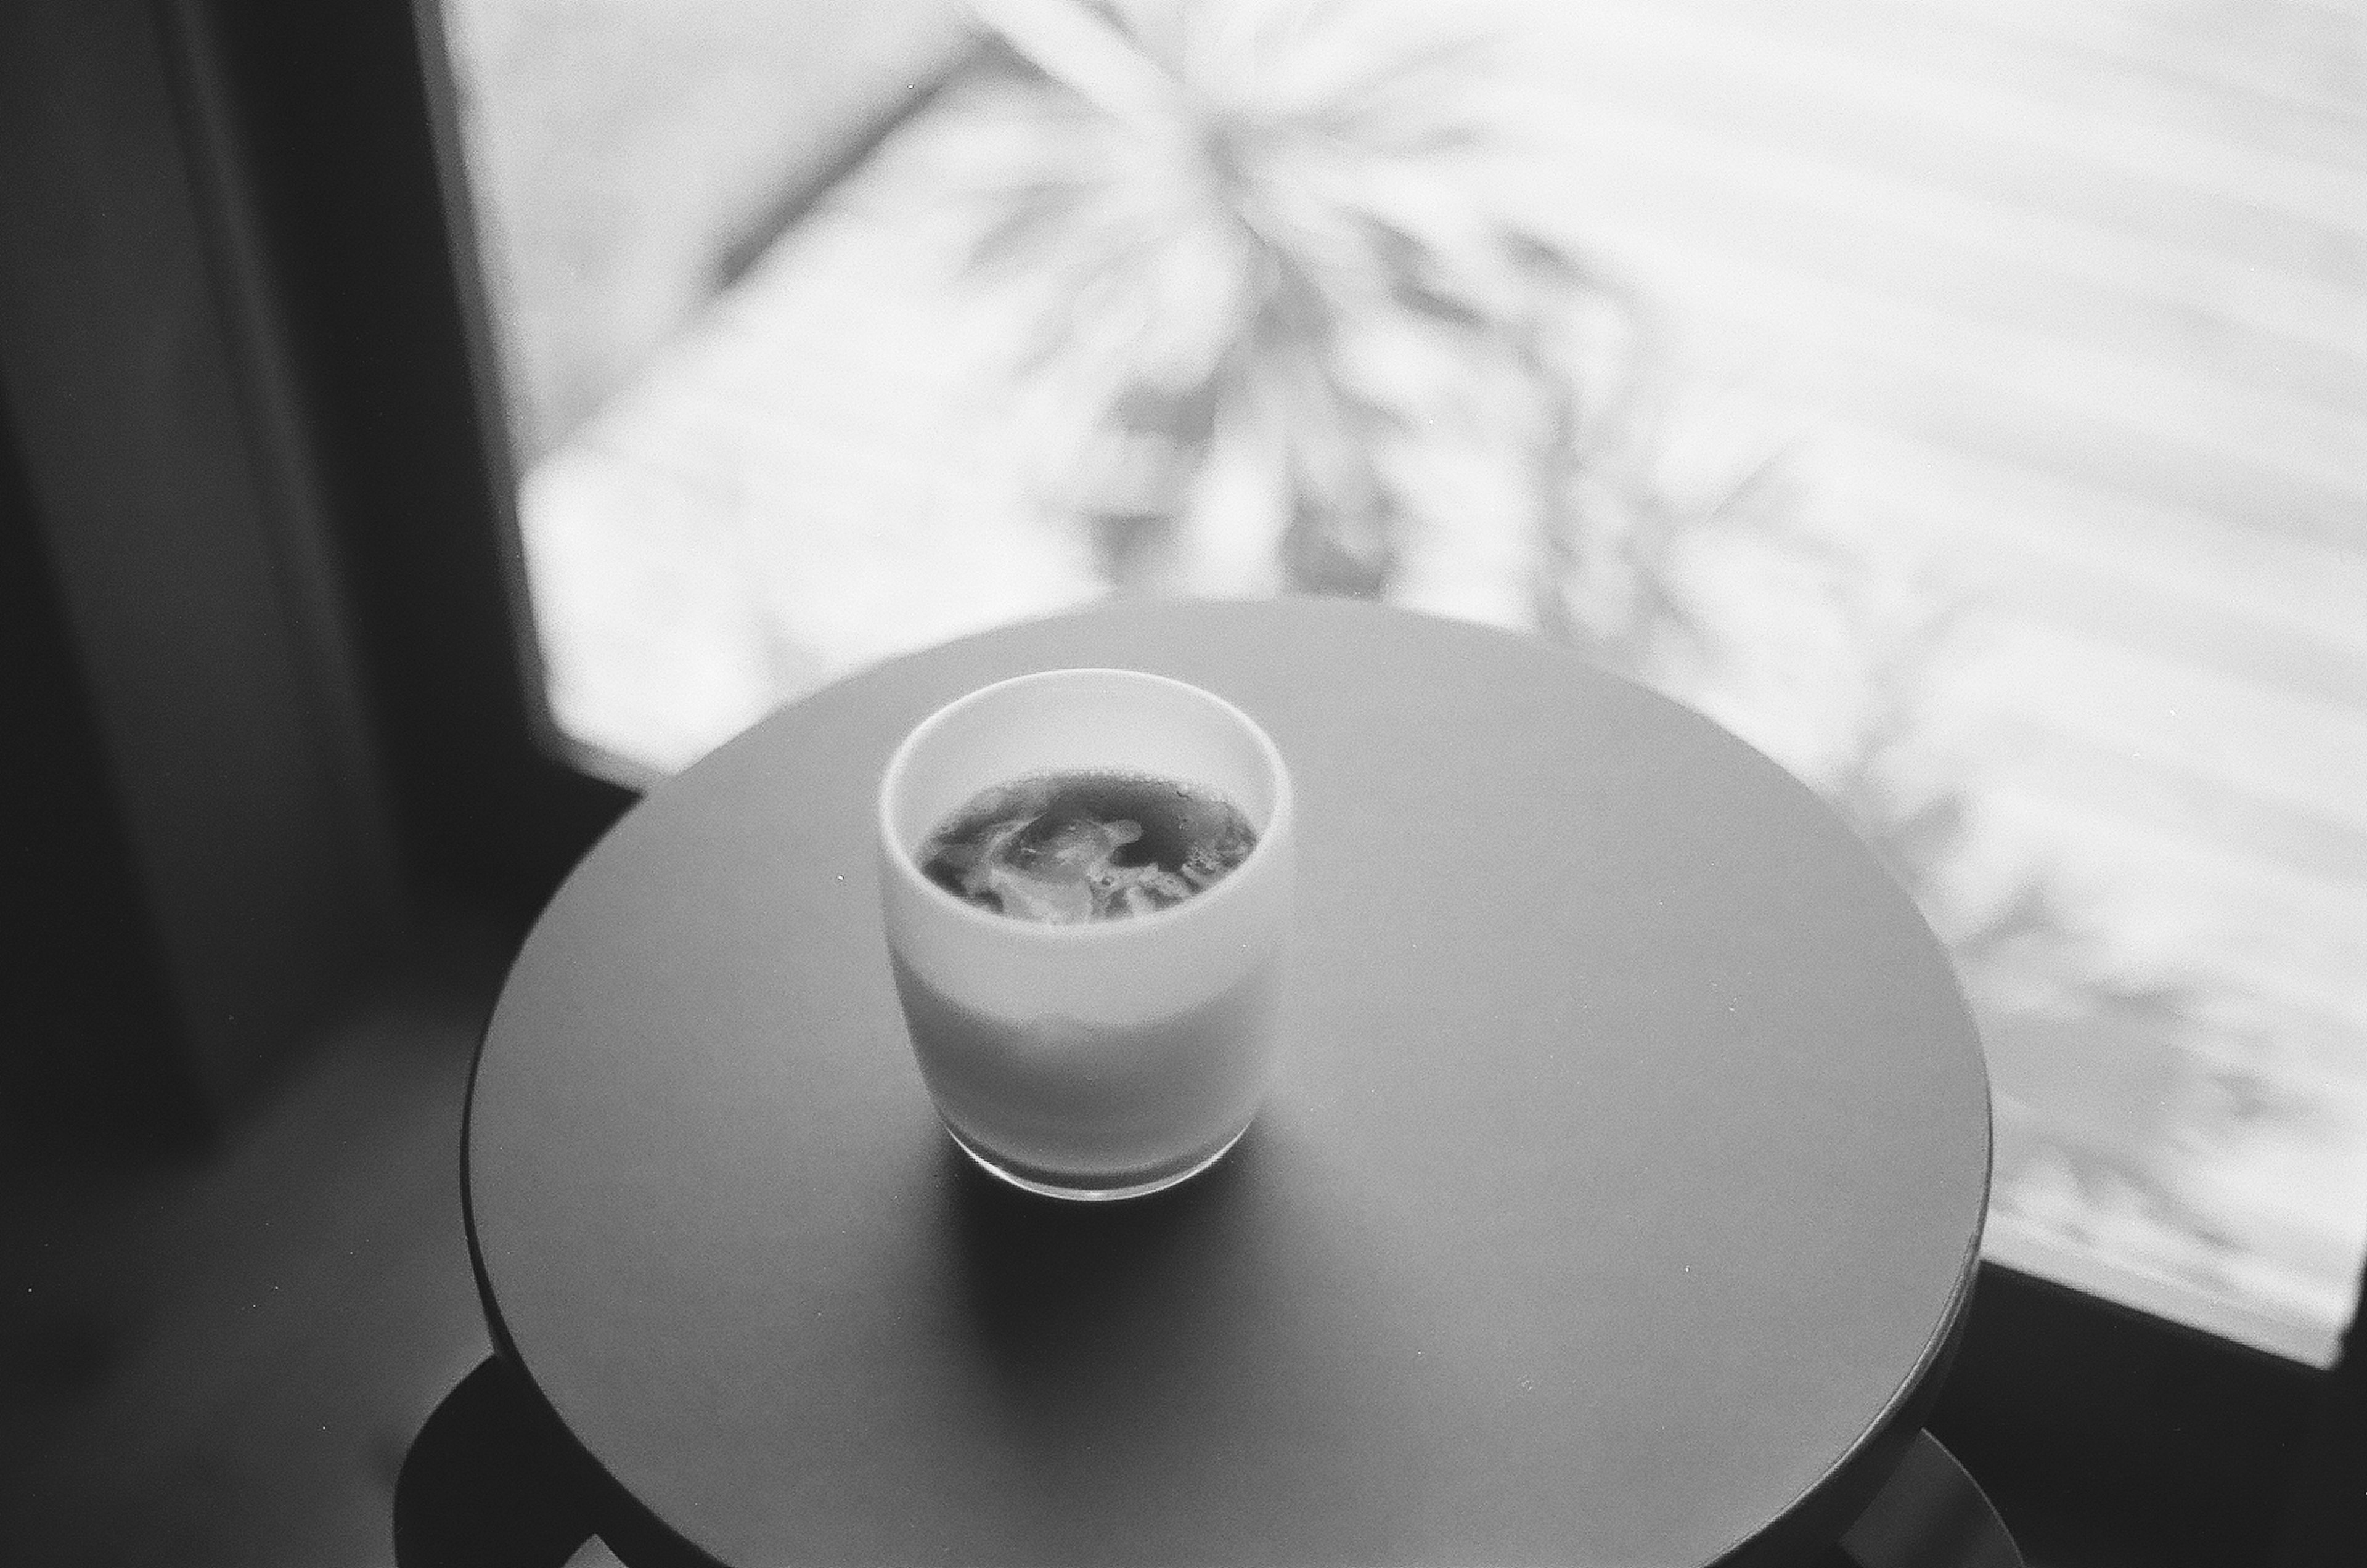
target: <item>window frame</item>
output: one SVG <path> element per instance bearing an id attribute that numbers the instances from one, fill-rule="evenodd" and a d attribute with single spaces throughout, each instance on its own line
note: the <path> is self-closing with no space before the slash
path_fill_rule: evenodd
<path id="1" fill-rule="evenodd" d="M 422 901 L 473 904 L 517 930 L 636 794 L 583 766 L 550 716 L 528 603 L 499 365 L 459 152 L 456 109 L 437 6 L 392 0 L 323 8 L 280 0 L 171 0 L 197 72 L 217 80 L 222 133 L 250 171 L 251 214 L 303 399 L 308 458 L 323 477 L 329 547 L 339 560 L 371 727 L 378 739 L 402 862 Z"/>

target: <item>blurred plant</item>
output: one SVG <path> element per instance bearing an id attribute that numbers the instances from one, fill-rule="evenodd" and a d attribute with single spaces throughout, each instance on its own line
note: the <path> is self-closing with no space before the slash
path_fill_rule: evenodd
<path id="1" fill-rule="evenodd" d="M 2108 1139 L 2061 1128 L 2049 1140 L 2047 1168 L 2074 1185 L 2086 1215 L 2134 1211 L 2200 1249 L 2163 1263 L 2209 1289 L 2230 1289 L 2225 1266 L 2244 1252 L 2241 1239 L 2186 1190 L 2182 1168 L 2218 1142 L 2270 1121 L 2294 1125 L 2312 1115 L 2310 1103 L 2265 1067 L 2278 1038 L 2307 1026 L 2291 1008 L 2224 974 L 2131 971 L 2050 870 L 2024 865 L 1976 906 L 1954 879 L 1975 852 L 1976 800 L 1960 773 L 1930 779 L 1930 716 L 1938 671 L 1960 639 L 1963 605 L 1951 604 L 1923 613 L 1897 633 L 1876 637 L 1859 719 L 1820 786 L 1931 919 L 1947 945 L 1994 1052 L 1999 1031 L 2030 1031 L 2085 1052 L 2146 1053 L 2170 1065 L 2159 1103 L 2113 1108 L 2133 1122 Z"/>
<path id="2" fill-rule="evenodd" d="M 1342 0 L 1291 6 L 1234 0 L 977 0 L 977 9 L 1033 84 L 1014 104 L 1016 157 L 991 179 L 965 270 L 1021 303 L 1028 322 L 1013 366 L 1022 384 L 1051 388 L 1081 412 L 1055 464 L 1114 583 L 1156 588 L 1176 571 L 1202 478 L 1226 439 L 1265 450 L 1281 490 L 1272 585 L 1300 592 L 1387 596 L 1426 513 L 1418 471 L 1443 449 L 1478 450 L 1504 471 L 1526 535 L 1528 617 L 1537 632 L 1663 688 L 1724 666 L 1765 662 L 1699 608 L 1688 570 L 1720 540 L 1775 547 L 1843 582 L 1819 609 L 1858 642 L 1864 701 L 1819 784 L 1941 928 L 1990 1028 L 2041 1015 L 2183 1053 L 2224 998 L 2208 987 L 2129 979 L 2077 919 L 2055 875 L 2031 871 L 1973 915 L 1953 882 L 1973 829 L 1972 795 L 1960 781 L 1918 785 L 1935 670 L 1955 630 L 1944 611 L 1887 634 L 1844 586 L 1857 564 L 1799 526 L 1781 463 L 1769 460 L 1697 496 L 1669 481 L 1656 387 L 1663 335 L 1641 298 L 1576 247 L 1487 205 L 1475 173 L 1518 140 L 1501 116 L 1480 39 L 1396 37 L 1355 24 L 1377 11 Z M 2150 1210 L 2214 1250 L 2227 1240 L 2180 1197 L 2158 1158 L 2089 1151 L 2070 1166 L 2090 1192 L 2137 1192 Z M 2239 1107 L 2266 1104 L 2257 1072 L 2213 1068 L 2219 1098 Z"/>
<path id="3" fill-rule="evenodd" d="M 1405 478 L 1409 448 L 1471 437 L 1478 415 L 1521 429 L 1540 504 L 1539 571 L 1568 574 L 1593 564 L 1565 498 L 1567 471 L 1592 462 L 1629 387 L 1614 373 L 1598 389 L 1580 381 L 1556 335 L 1587 310 L 1634 322 L 1634 300 L 1573 251 L 1533 227 L 1488 213 L 1459 185 L 1473 160 L 1506 145 L 1490 104 L 1486 47 L 1475 38 L 1388 38 L 1370 28 L 1371 6 L 981 0 L 980 15 L 1044 85 L 1019 110 L 1030 123 L 1017 164 L 993 186 L 967 270 L 1031 299 L 1036 320 L 1017 359 L 1022 380 L 1058 383 L 1087 411 L 1065 465 L 1109 576 L 1121 584 L 1152 583 L 1171 565 L 1213 449 L 1226 437 L 1260 446 L 1281 486 L 1275 579 L 1293 590 L 1379 597 L 1390 588 L 1424 502 Z"/>
<path id="4" fill-rule="evenodd" d="M 1690 559 L 1718 536 L 1748 535 L 1810 554 L 1820 547 L 1793 529 L 1774 462 L 1691 494 L 1666 480 L 1656 382 L 1663 333 L 1643 297 L 1580 249 L 1489 199 L 1487 173 L 1516 166 L 1524 151 L 1487 37 L 1393 28 L 1389 8 L 1349 0 L 980 0 L 976 7 L 1031 85 L 1006 107 L 1009 155 L 988 175 L 964 273 L 1026 318 L 1011 367 L 1061 413 L 1032 426 L 1110 581 L 1155 588 L 1186 576 L 1195 501 L 1221 443 L 1257 453 L 1275 488 L 1267 588 L 1379 598 L 1392 593 L 1412 541 L 1467 525 L 1482 501 L 1421 482 L 1444 459 L 1477 457 L 1515 518 L 1529 625 L 1646 680 L 1731 654 L 1683 585 Z"/>

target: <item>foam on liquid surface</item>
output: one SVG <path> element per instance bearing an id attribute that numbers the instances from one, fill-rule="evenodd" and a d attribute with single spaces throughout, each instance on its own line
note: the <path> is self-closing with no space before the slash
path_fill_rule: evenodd
<path id="1" fill-rule="evenodd" d="M 982 792 L 937 826 L 916 856 L 925 874 L 952 893 L 1008 917 L 1057 924 L 1131 918 L 1158 912 L 1211 886 L 1244 861 L 1258 839 L 1243 812 L 1220 792 L 1154 775 L 1096 771 L 1035 774 Z"/>

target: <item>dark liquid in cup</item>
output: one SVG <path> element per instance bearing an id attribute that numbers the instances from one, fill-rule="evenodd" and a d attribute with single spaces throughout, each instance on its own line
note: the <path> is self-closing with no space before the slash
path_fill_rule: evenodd
<path id="1" fill-rule="evenodd" d="M 951 893 L 1002 915 L 1051 923 L 1124 919 L 1157 912 L 1213 886 L 1244 861 L 1258 840 L 1245 814 L 1219 791 L 1154 775 L 1110 771 L 1079 771 L 1034 775 L 985 790 L 940 823 L 915 856 L 925 874 Z"/>

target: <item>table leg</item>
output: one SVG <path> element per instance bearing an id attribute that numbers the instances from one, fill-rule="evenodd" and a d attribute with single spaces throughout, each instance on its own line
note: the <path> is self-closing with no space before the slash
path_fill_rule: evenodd
<path id="1" fill-rule="evenodd" d="M 1919 1432 L 1883 1489 L 1841 1538 L 1841 1551 L 1857 1568 L 2024 1568 L 2022 1555 L 1993 1506 L 1957 1461 L 1929 1432 Z"/>
<path id="2" fill-rule="evenodd" d="M 497 1356 L 481 1362 L 444 1398 L 411 1444 L 398 1478 L 393 1510 L 395 1557 L 400 1568 L 561 1568 L 593 1535 L 596 1492 L 564 1437 L 549 1430 L 551 1420 Z"/>

